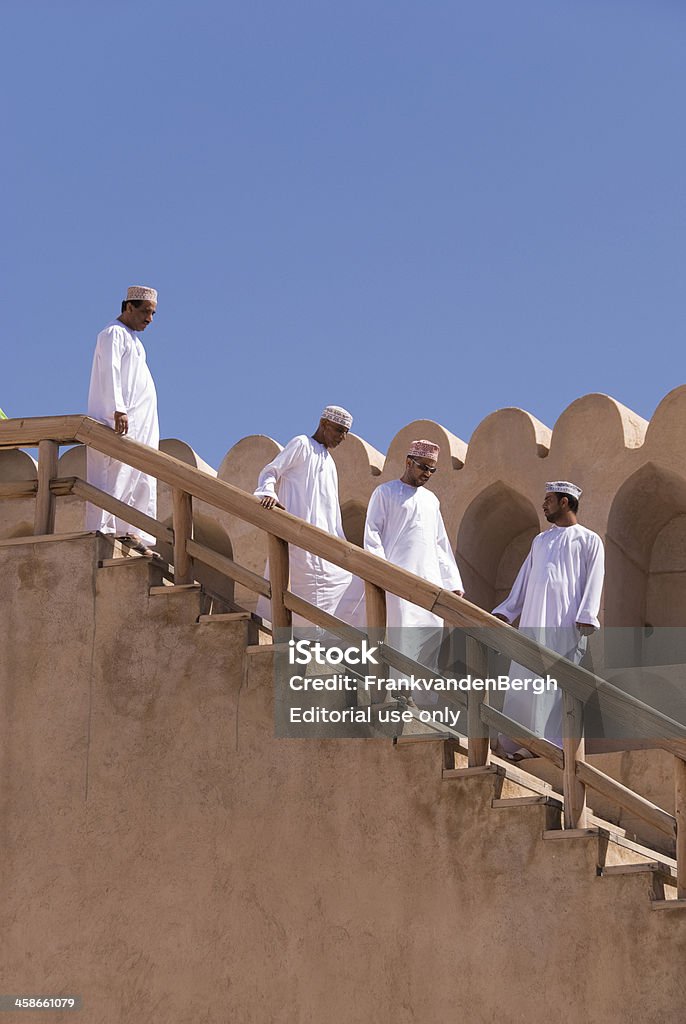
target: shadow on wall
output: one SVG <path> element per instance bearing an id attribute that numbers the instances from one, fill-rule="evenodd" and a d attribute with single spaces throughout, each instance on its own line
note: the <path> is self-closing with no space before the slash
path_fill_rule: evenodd
<path id="1" fill-rule="evenodd" d="M 343 529 L 347 540 L 361 547 L 364 545 L 364 533 L 366 517 L 366 508 L 363 503 L 351 500 L 345 503 L 341 508 Z"/>
<path id="2" fill-rule="evenodd" d="M 471 502 L 464 515 L 458 532 L 457 559 L 463 579 L 466 597 L 473 603 L 489 611 L 507 596 L 517 574 L 528 553 L 532 540 L 540 531 L 538 512 L 531 501 L 499 481 L 490 486 Z M 467 551 L 468 557 L 462 555 Z"/>
<path id="3" fill-rule="evenodd" d="M 609 628 L 606 634 L 606 662 L 609 666 L 679 664 L 686 661 L 686 647 L 682 638 L 686 624 L 686 480 L 677 474 L 653 463 L 648 463 L 631 476 L 617 492 L 610 510 L 606 539 L 606 586 L 604 625 Z"/>
<path id="4" fill-rule="evenodd" d="M 610 509 L 607 532 L 605 626 L 686 626 L 686 480 L 675 473 L 649 462 L 627 480 L 618 491 Z"/>
<path id="5" fill-rule="evenodd" d="M 196 542 L 209 548 L 226 558 L 233 559 L 233 550 L 230 538 L 224 529 L 213 520 L 194 509 L 193 524 L 193 538 Z M 235 599 L 241 602 L 241 595 L 233 593 L 237 586 L 225 575 L 200 562 L 195 562 L 195 575 L 208 591 L 232 605 Z M 159 543 L 157 549 L 165 560 L 173 563 L 173 550 L 171 544 Z M 170 528 L 174 526 L 170 515 L 163 523 Z"/>

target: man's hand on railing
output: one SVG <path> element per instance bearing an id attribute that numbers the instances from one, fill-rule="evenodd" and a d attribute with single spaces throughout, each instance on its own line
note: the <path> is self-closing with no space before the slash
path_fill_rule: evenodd
<path id="1" fill-rule="evenodd" d="M 285 506 L 282 505 L 275 496 L 267 496 L 262 497 L 260 502 L 261 506 L 267 509 L 279 508 L 280 509 L 285 510 Z"/>
<path id="2" fill-rule="evenodd" d="M 129 423 L 127 414 L 123 412 L 119 412 L 115 411 L 114 416 L 114 428 L 116 433 L 121 435 L 128 434 L 129 427 Z"/>
<path id="3" fill-rule="evenodd" d="M 451 592 L 460 597 L 463 597 L 464 595 L 464 591 L 462 590 L 455 590 Z"/>

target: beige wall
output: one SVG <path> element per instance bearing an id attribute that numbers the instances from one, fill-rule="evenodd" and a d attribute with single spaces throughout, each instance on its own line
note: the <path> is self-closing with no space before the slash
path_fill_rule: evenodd
<path id="1" fill-rule="evenodd" d="M 0 544 L 2 802 L 0 815 L 2 974 L 5 991 L 77 992 L 85 999 L 81 1019 L 92 1024 L 227 1024 L 400 1024 L 582 1021 L 586 1024 L 682 1024 L 686 915 L 651 910 L 648 875 L 597 877 L 602 858 L 627 859 L 621 850 L 605 852 L 596 839 L 542 840 L 556 815 L 542 804 L 492 809 L 493 796 L 516 796 L 516 786 L 499 793 L 494 775 L 441 781 L 441 745 L 431 742 L 349 741 L 280 741 L 273 739 L 271 651 L 246 655 L 244 623 L 197 624 L 199 592 L 148 593 L 156 572 L 141 559 L 99 570 L 96 538 Z M 35 1016 L 7 1014 L 7 1021 L 31 1022 Z"/>

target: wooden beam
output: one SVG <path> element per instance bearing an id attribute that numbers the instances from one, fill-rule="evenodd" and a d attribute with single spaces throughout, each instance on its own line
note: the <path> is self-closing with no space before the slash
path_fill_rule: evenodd
<path id="1" fill-rule="evenodd" d="M 272 534 L 268 534 L 269 565 L 271 589 L 272 623 L 272 628 L 290 628 L 292 624 L 292 616 L 291 612 L 284 603 L 284 595 L 288 589 L 289 579 L 289 554 L 288 545 L 284 540 Z"/>
<path id="2" fill-rule="evenodd" d="M 440 674 L 430 667 L 423 664 L 398 651 L 387 643 L 379 644 L 379 651 L 384 661 L 408 676 L 413 675 L 418 678 L 429 678 Z M 450 701 L 465 710 L 467 706 L 466 694 L 459 692 L 450 692 Z"/>
<path id="3" fill-rule="evenodd" d="M 386 595 L 384 590 L 371 582 L 365 581 L 365 615 L 371 643 L 382 643 L 385 637 L 387 616 Z M 385 688 L 389 683 L 379 684 L 370 691 L 371 704 L 380 704 L 385 702 L 388 692 Z M 369 671 L 375 674 L 377 680 L 388 680 L 390 674 L 387 661 L 381 660 Z"/>
<path id="4" fill-rule="evenodd" d="M 679 757 L 674 757 L 675 786 L 675 813 L 677 834 L 676 839 L 677 883 L 677 899 L 686 899 L 686 762 Z"/>
<path id="5" fill-rule="evenodd" d="M 650 824 L 654 828 L 674 839 L 677 835 L 676 818 L 666 811 L 621 784 L 586 762 L 576 762 L 576 774 L 581 782 L 611 801 Z"/>
<path id="6" fill-rule="evenodd" d="M 488 703 L 488 690 L 478 690 L 468 689 L 467 694 L 467 719 L 468 767 L 486 766 L 489 760 L 489 729 L 482 716 L 482 706 Z M 472 678 L 485 679 L 488 674 L 488 647 L 469 635 L 466 639 L 466 662 L 467 672 Z"/>
<path id="7" fill-rule="evenodd" d="M 382 637 L 386 627 L 386 596 L 384 590 L 372 583 L 365 581 L 365 588 L 366 623 L 369 628 L 378 632 Z"/>
<path id="8" fill-rule="evenodd" d="M 188 554 L 193 558 L 200 561 L 249 589 L 267 598 L 271 598 L 271 587 L 269 581 L 263 577 L 240 565 L 231 559 L 193 540 L 188 540 L 187 545 Z"/>
<path id="9" fill-rule="evenodd" d="M 51 491 L 51 481 L 56 478 L 59 454 L 59 444 L 52 440 L 43 439 L 39 443 L 38 474 L 34 524 L 34 535 L 45 535 L 54 533 L 56 503 L 55 495 Z"/>
<path id="10" fill-rule="evenodd" d="M 576 772 L 577 762 L 585 762 L 585 746 L 583 732 L 583 705 L 579 700 L 570 694 L 563 692 L 564 711 L 563 716 L 563 750 L 564 758 L 563 773 L 564 819 L 566 829 L 585 829 L 587 820 L 586 797 L 586 786 Z"/>
<path id="11" fill-rule="evenodd" d="M 460 745 L 453 740 L 445 740 L 443 743 L 442 752 L 443 770 L 455 770 L 455 756 L 460 750 Z"/>
<path id="12" fill-rule="evenodd" d="M 73 493 L 99 507 L 104 509 L 138 529 L 153 536 L 158 540 L 173 544 L 173 531 L 163 524 L 86 482 L 77 477 L 73 486 Z"/>
<path id="13" fill-rule="evenodd" d="M 30 497 L 37 493 L 38 485 L 37 481 L 26 480 L 0 484 L 0 500 Z"/>
<path id="14" fill-rule="evenodd" d="M 21 535 L 16 537 L 0 539 L 0 546 L 5 547 L 30 544 L 33 545 L 47 543 L 60 543 L 65 541 L 80 540 L 92 538 L 93 534 L 88 532 L 55 533 L 47 535 Z"/>
<path id="15" fill-rule="evenodd" d="M 38 446 L 41 440 L 52 440 L 62 445 L 73 444 L 77 442 L 77 433 L 84 420 L 89 419 L 83 415 L 67 415 L 69 416 L 18 418 L 0 420 L 0 448 L 13 448 L 34 447 Z"/>
<path id="16" fill-rule="evenodd" d="M 62 478 L 56 478 L 51 481 L 50 488 L 54 496 L 67 496 L 72 494 L 75 482 L 77 478 L 75 477 L 64 477 Z"/>
<path id="17" fill-rule="evenodd" d="M 193 583 L 192 561 L 187 550 L 187 544 L 192 538 L 192 499 L 190 494 L 176 488 L 172 488 L 173 522 L 174 539 L 173 546 L 174 570 L 174 581 L 176 585 L 181 585 Z"/>
<path id="18" fill-rule="evenodd" d="M 562 769 L 564 764 L 564 757 L 561 749 L 549 741 L 537 736 L 525 727 L 506 716 L 490 705 L 482 704 L 480 709 L 482 720 L 496 730 L 516 740 L 521 740 L 521 745 L 525 746 L 535 754 L 552 762 L 557 768 Z"/>
<path id="19" fill-rule="evenodd" d="M 363 631 L 349 625 L 342 620 L 322 610 L 287 590 L 283 595 L 284 605 L 291 611 L 310 621 L 313 625 L 321 627 L 340 637 L 351 644 L 360 645 L 366 639 L 366 635 Z"/>

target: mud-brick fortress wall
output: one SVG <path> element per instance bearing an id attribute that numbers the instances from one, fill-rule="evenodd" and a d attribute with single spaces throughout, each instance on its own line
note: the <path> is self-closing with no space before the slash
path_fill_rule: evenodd
<path id="1" fill-rule="evenodd" d="M 686 385 L 669 392 L 648 422 L 607 395 L 591 394 L 572 402 L 551 429 L 525 411 L 506 407 L 484 418 L 467 444 L 443 426 L 428 420 L 414 421 L 398 431 L 385 456 L 354 434 L 333 454 L 339 470 L 340 495 L 345 531 L 350 540 L 361 543 L 366 505 L 375 486 L 402 474 L 408 442 L 421 436 L 441 444 L 439 468 L 430 485 L 440 499 L 448 533 L 455 548 L 469 599 L 485 608 L 492 608 L 507 592 L 535 534 L 547 526 L 540 510 L 544 486 L 547 480 L 572 479 L 584 489 L 579 520 L 600 534 L 606 545 L 607 572 L 603 611 L 605 626 L 675 626 L 686 624 Z M 204 504 L 196 505 L 196 537 L 260 573 L 267 559 L 264 539 L 259 531 Z M 280 450 L 280 444 L 268 437 L 257 435 L 244 438 L 228 451 L 215 475 L 252 493 L 260 468 Z M 0 507 L 0 539 L 32 533 L 33 499 L 14 499 Z M 28 453 L 0 451 L 0 482 L 36 478 L 36 465 Z M 74 497 L 58 500 L 57 531 L 83 529 L 83 503 Z M 168 440 L 161 443 L 163 450 L 212 474 L 216 473 L 182 441 Z M 60 461 L 60 476 L 85 475 L 85 450 L 79 447 L 66 451 Z M 161 487 L 159 515 L 171 521 L 171 497 L 166 487 Z M 251 595 L 241 592 L 237 599 L 250 605 Z M 303 423 L 304 433 L 315 426 Z"/>

